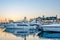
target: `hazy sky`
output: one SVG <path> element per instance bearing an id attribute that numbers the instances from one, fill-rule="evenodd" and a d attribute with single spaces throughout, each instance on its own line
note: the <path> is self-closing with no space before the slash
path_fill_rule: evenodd
<path id="1" fill-rule="evenodd" d="M 15 18 L 27 16 L 25 17 L 35 17 L 44 15 L 47 16 L 55 16 L 57 14 L 60 18 L 60 0 L 0 0 L 0 16 L 5 17 Z"/>

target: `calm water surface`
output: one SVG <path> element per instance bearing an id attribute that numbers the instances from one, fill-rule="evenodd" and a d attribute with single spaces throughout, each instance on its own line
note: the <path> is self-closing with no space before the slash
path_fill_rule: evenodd
<path id="1" fill-rule="evenodd" d="M 21 37 L 17 37 L 14 35 L 10 33 L 4 32 L 2 31 L 5 30 L 0 28 L 0 40 L 25 40 Z M 47 34 L 48 33 L 43 33 L 42 35 L 36 36 L 30 35 L 26 37 L 27 39 L 28 40 L 60 40 L 58 37 L 58 39 L 56 38 L 45 38 Z M 57 34 L 52 36 L 57 36 L 55 35 L 59 36 Z M 50 33 L 50 35 L 51 35 L 51 34 Z M 59 35 L 60 35 L 60 34 L 59 33 Z M 43 35 L 45 36 L 42 36 Z"/>

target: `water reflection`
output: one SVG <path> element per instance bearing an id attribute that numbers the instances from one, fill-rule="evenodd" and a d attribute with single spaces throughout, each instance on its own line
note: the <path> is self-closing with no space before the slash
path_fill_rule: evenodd
<path id="1" fill-rule="evenodd" d="M 4 29 L 1 29 L 0 27 L 0 40 L 24 40 L 22 37 L 18 37 L 10 33 L 3 32 Z M 44 32 L 42 33 L 38 33 L 41 34 L 37 36 L 36 34 L 36 36 L 30 35 L 26 37 L 27 39 L 25 40 L 54 40 L 56 39 L 51 38 L 53 39 L 46 37 L 49 35 L 51 35 L 52 37 L 52 35 L 48 33 Z M 60 36 L 60 33 L 57 34 L 56 32 L 53 36 L 55 36 L 60 38 L 59 34 Z M 58 40 L 60 40 L 60 39 L 57 39 Z M 49 37 L 50 37 L 51 36 L 49 36 Z"/>
<path id="2" fill-rule="evenodd" d="M 57 33 L 53 32 L 55 33 L 47 32 L 43 32 L 38 34 L 39 38 L 43 38 L 50 39 L 60 39 L 60 33 Z"/>

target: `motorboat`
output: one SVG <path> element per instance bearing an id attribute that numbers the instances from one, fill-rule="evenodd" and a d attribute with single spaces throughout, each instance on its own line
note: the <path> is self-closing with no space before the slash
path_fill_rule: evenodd
<path id="1" fill-rule="evenodd" d="M 46 25 L 41 25 L 41 26 L 43 29 L 43 31 L 48 32 L 60 32 L 60 24 L 50 24 Z"/>
<path id="2" fill-rule="evenodd" d="M 6 27 L 5 32 L 7 32 L 12 33 L 17 36 L 22 36 L 23 37 L 29 35 L 35 35 L 38 31 L 39 25 L 40 27 L 39 23 L 33 22 L 29 22 L 25 20 L 21 20 L 23 21 L 10 22 L 6 24 L 5 25 L 5 29 Z"/>
<path id="3" fill-rule="evenodd" d="M 38 36 L 41 38 L 56 38 L 54 39 L 59 38 L 60 40 L 60 35 L 59 37 L 60 33 L 60 24 L 49 24 L 47 25 L 43 25 L 39 26 L 42 27 L 42 32 L 37 34 L 39 35 Z"/>

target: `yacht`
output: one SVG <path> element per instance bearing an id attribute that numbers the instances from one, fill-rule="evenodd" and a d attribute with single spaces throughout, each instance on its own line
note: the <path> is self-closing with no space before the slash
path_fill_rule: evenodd
<path id="1" fill-rule="evenodd" d="M 17 36 L 22 36 L 22 37 L 30 35 L 35 35 L 38 31 L 37 27 L 38 29 L 40 25 L 38 24 L 40 23 L 33 22 L 29 22 L 25 20 L 21 20 L 23 21 L 10 22 L 5 25 L 5 29 L 6 27 L 5 32 L 7 32 L 12 33 Z"/>
<path id="2" fill-rule="evenodd" d="M 41 33 L 38 33 L 38 35 L 41 39 L 41 37 L 44 38 L 56 38 L 54 39 L 58 38 L 59 40 L 60 36 L 59 37 L 60 33 L 60 24 L 49 24 L 47 25 L 40 25 L 42 26 L 39 26 L 43 28 Z"/>
<path id="3" fill-rule="evenodd" d="M 60 32 L 60 24 L 47 24 L 49 25 L 44 25 L 40 26 L 43 28 L 43 31 L 48 32 L 56 32 L 54 33 Z"/>

